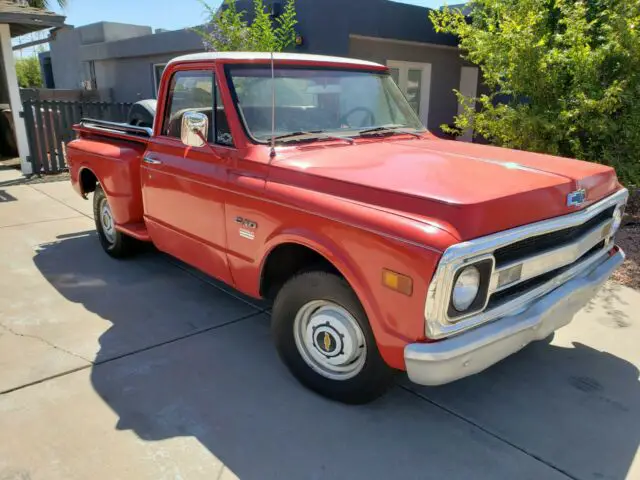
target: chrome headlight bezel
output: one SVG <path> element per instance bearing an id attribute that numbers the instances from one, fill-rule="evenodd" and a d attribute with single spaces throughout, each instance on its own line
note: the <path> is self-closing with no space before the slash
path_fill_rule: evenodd
<path id="1" fill-rule="evenodd" d="M 484 310 L 488 301 L 488 294 L 489 286 L 495 263 L 494 255 L 484 255 L 484 256 L 470 259 L 458 266 L 453 273 L 448 294 L 448 306 L 446 312 L 446 317 L 447 321 L 453 323 Z M 461 309 L 456 308 L 454 301 L 454 296 L 456 284 L 462 274 L 472 268 L 477 269 L 479 276 L 479 283 L 476 295 L 467 308 Z"/>

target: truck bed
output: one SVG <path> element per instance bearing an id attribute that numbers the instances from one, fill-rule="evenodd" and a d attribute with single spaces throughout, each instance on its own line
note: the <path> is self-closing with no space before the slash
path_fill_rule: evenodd
<path id="1" fill-rule="evenodd" d="M 136 126 L 125 123 L 120 123 L 88 118 L 83 118 L 79 123 L 73 126 L 73 129 L 80 134 L 80 137 L 92 136 L 92 135 L 123 139 L 129 141 L 146 144 L 152 135 L 152 129 L 145 127 Z"/>
<path id="2" fill-rule="evenodd" d="M 141 161 L 151 136 L 151 129 L 127 124 L 91 119 L 82 119 L 80 123 L 74 126 L 74 130 L 79 134 L 77 139 L 67 144 L 67 162 L 69 166 L 72 185 L 83 197 L 94 190 L 97 181 L 109 198 L 116 225 L 124 228 L 143 222 L 142 190 L 140 180 Z"/>

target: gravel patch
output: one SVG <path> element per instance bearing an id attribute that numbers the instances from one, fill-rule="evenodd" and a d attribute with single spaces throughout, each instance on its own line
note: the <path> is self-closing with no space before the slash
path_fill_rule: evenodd
<path id="1" fill-rule="evenodd" d="M 616 236 L 616 242 L 623 250 L 627 256 L 626 260 L 621 267 L 613 273 L 612 280 L 623 285 L 640 290 L 640 218 L 639 220 L 628 223 L 622 227 Z"/>

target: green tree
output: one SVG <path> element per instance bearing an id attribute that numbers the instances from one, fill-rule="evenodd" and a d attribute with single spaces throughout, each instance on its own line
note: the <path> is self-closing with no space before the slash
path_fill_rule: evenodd
<path id="1" fill-rule="evenodd" d="M 34 8 L 47 9 L 51 9 L 51 2 L 47 0 L 28 0 L 29 7 L 30 6 Z M 57 5 L 61 8 L 65 8 L 67 5 L 67 0 L 56 0 Z"/>
<path id="2" fill-rule="evenodd" d="M 581 158 L 614 166 L 623 182 L 640 184 L 640 155 L 637 148 L 640 143 L 640 2 L 636 0 L 470 0 L 471 19 L 465 17 L 459 10 L 446 8 L 429 14 L 437 31 L 458 35 L 463 57 L 479 66 L 490 93 L 467 99 L 456 92 L 465 108 L 455 121 L 456 127 L 463 130 L 473 125 L 476 133 L 501 146 Z"/>
<path id="3" fill-rule="evenodd" d="M 245 19 L 246 12 L 237 10 L 236 0 L 225 0 L 221 8 L 217 9 L 202 1 L 209 17 L 209 22 L 205 28 L 196 29 L 197 33 L 202 37 L 207 50 L 216 51 L 246 51 L 279 52 L 295 45 L 296 35 L 295 27 L 297 23 L 295 7 L 295 0 L 287 0 L 281 14 L 273 21 L 271 13 L 266 10 L 263 0 L 253 0 L 253 21 L 250 25 Z"/>
<path id="4" fill-rule="evenodd" d="M 18 79 L 18 83 L 21 88 L 40 88 L 43 84 L 39 60 L 35 55 L 30 57 L 16 59 L 16 71 Z"/>

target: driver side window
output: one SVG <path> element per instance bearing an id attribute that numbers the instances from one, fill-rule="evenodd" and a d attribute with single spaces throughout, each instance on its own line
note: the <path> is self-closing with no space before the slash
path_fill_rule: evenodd
<path id="1" fill-rule="evenodd" d="M 234 146 L 233 139 L 230 132 L 225 110 L 215 79 L 215 75 L 209 71 L 179 71 L 173 75 L 168 95 L 165 117 L 163 123 L 162 134 L 174 138 L 181 138 L 182 118 L 186 112 L 193 111 L 202 113 L 208 117 L 209 123 L 207 138 L 209 142 L 227 146 Z"/>
<path id="2" fill-rule="evenodd" d="M 208 140 L 211 141 L 212 124 L 210 115 L 213 104 L 213 76 L 212 72 L 200 71 L 181 71 L 174 74 L 172 78 L 162 131 L 164 135 L 175 138 L 181 138 L 181 130 L 182 118 L 187 111 L 197 111 L 206 114 L 209 118 L 209 130 L 207 136 Z"/>

